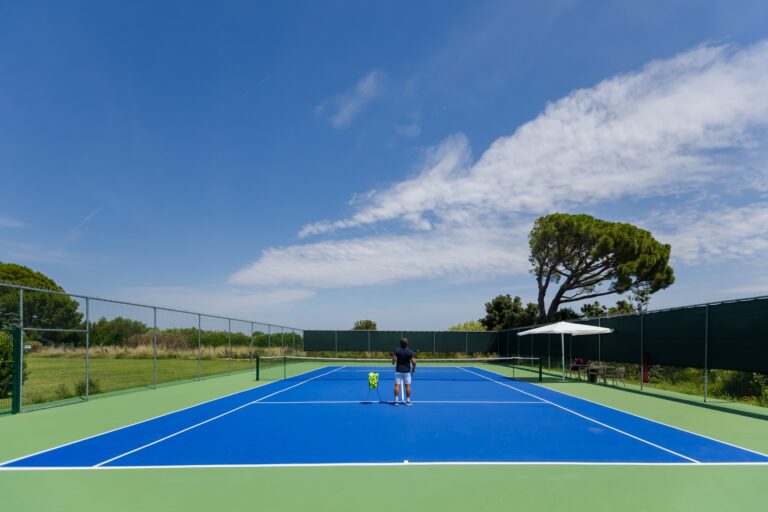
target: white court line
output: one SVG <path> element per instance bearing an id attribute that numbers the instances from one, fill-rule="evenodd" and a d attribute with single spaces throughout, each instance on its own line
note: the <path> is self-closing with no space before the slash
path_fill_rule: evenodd
<path id="1" fill-rule="evenodd" d="M 339 370 L 339 368 L 330 371 L 300 382 L 294 385 L 240 406 L 186 428 L 157 440 L 124 453 L 94 465 L 94 467 L 100 467 L 104 465 L 164 441 L 203 425 L 244 408 L 262 401 L 270 397 L 302 385 L 306 383 Z"/>
<path id="2" fill-rule="evenodd" d="M 200 406 L 237 395 L 251 392 L 258 389 L 262 389 L 268 386 L 283 382 L 285 380 L 274 380 L 261 385 L 198 403 L 143 420 L 120 427 L 86 437 L 27 455 L 6 461 L 0 462 L 0 471 L 7 464 L 13 463 L 23 459 L 39 455 L 75 444 L 102 436 L 138 425 Z M 310 373 L 319 369 L 313 369 L 297 375 L 296 377 Z"/>
<path id="3" fill-rule="evenodd" d="M 717 443 L 748 452 L 768 458 L 768 454 L 747 448 L 702 434 L 688 430 L 656 420 L 625 411 L 605 404 L 560 391 L 555 389 L 549 388 L 530 382 L 526 384 L 544 389 L 551 392 L 593 404 L 657 424 L 694 436 L 709 440 Z M 482 370 L 507 379 L 509 377 L 483 368 Z M 651 395 L 642 395 L 645 396 L 653 396 Z"/>
<path id="4" fill-rule="evenodd" d="M 188 470 L 203 469 L 252 468 L 266 468 L 361 467 L 414 466 L 643 466 L 697 468 L 704 467 L 751 466 L 768 466 L 768 462 L 669 462 L 629 462 L 541 461 L 474 461 L 452 462 L 415 462 L 409 461 L 409 463 L 399 462 L 367 462 L 335 463 L 275 463 L 253 464 L 221 464 L 137 466 L 98 466 L 46 467 L 0 467 L 0 472 L 23 471 L 114 471 L 137 470 L 170 469 L 184 469 Z"/>
<path id="5" fill-rule="evenodd" d="M 651 446 L 695 463 L 702 464 L 697 460 L 674 451 L 644 439 L 582 414 L 533 394 L 495 380 L 483 375 L 464 368 L 461 368 L 465 371 L 484 378 L 490 381 L 532 397 L 537 398 L 558 408 L 592 422 Z"/>
<path id="6" fill-rule="evenodd" d="M 252 403 L 259 406 L 271 405 L 323 405 L 346 404 L 368 404 L 373 403 L 392 404 L 391 401 L 374 402 L 357 400 L 353 401 L 331 401 L 314 400 L 310 401 L 275 401 Z M 418 400 L 414 400 L 412 404 L 478 404 L 482 405 L 495 404 L 549 405 L 543 401 L 453 401 Z"/>

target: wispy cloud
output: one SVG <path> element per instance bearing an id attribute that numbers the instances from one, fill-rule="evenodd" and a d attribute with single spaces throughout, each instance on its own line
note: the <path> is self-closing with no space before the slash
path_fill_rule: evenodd
<path id="1" fill-rule="evenodd" d="M 94 217 L 103 210 L 104 206 L 100 206 L 100 207 L 94 210 L 84 217 L 70 232 L 68 237 L 69 241 L 74 241 L 79 239 L 82 235 L 82 228 Z"/>
<path id="2" fill-rule="evenodd" d="M 686 263 L 738 260 L 765 255 L 768 251 L 768 206 L 762 204 L 733 208 L 723 207 L 707 212 L 692 211 L 667 213 L 664 217 L 661 229 L 668 228 L 667 232 L 661 231 L 657 236 L 673 246 L 673 257 Z"/>
<path id="3" fill-rule="evenodd" d="M 21 228 L 26 227 L 26 224 L 23 222 L 14 218 L 4 215 L 0 214 L 0 228 Z"/>
<path id="4" fill-rule="evenodd" d="M 665 61 L 652 62 L 639 72 L 615 77 L 589 89 L 579 90 L 548 106 L 540 116 L 519 128 L 513 135 L 497 139 L 475 164 L 470 164 L 468 139 L 460 134 L 447 139 L 418 176 L 376 193 L 351 218 L 305 225 L 301 234 L 314 234 L 401 218 L 423 216 L 427 211 L 441 218 L 452 215 L 457 208 L 511 214 L 544 212 L 623 198 L 687 192 L 724 177 L 739 181 L 726 150 L 748 149 L 761 142 L 751 137 L 751 130 L 768 124 L 768 44 L 763 43 L 735 53 L 727 47 L 702 47 Z"/>
<path id="5" fill-rule="evenodd" d="M 727 294 L 731 294 L 739 296 L 750 295 L 768 295 L 768 280 L 764 280 L 764 281 L 742 286 L 737 286 L 723 290 L 723 293 Z"/>
<path id="6" fill-rule="evenodd" d="M 71 255 L 61 249 L 44 247 L 30 243 L 0 240 L 0 260 L 23 264 L 47 263 L 54 264 L 63 264 L 70 263 L 72 259 Z"/>
<path id="7" fill-rule="evenodd" d="M 509 229 L 476 226 L 448 232 L 435 231 L 426 236 L 410 235 L 376 237 L 328 242 L 268 249 L 257 261 L 231 276 L 230 282 L 237 285 L 258 286 L 295 285 L 315 288 L 369 286 L 404 280 L 446 276 L 455 279 L 470 279 L 493 275 L 501 275 L 525 271 L 527 264 L 525 248 L 511 242 L 526 234 Z"/>
<path id="8" fill-rule="evenodd" d="M 315 109 L 315 113 L 320 116 L 326 117 L 335 128 L 343 128 L 347 126 L 375 99 L 383 94 L 385 87 L 386 75 L 381 71 L 373 70 L 358 81 L 355 86 L 343 93 L 321 102 Z"/>
<path id="9" fill-rule="evenodd" d="M 309 287 L 350 286 L 424 277 L 453 276 L 488 268 L 492 272 L 526 272 L 526 233 L 535 217 L 553 211 L 588 211 L 640 200 L 651 201 L 674 196 L 669 214 L 680 216 L 680 225 L 665 233 L 673 240 L 675 256 L 690 264 L 704 258 L 729 258 L 727 246 L 738 245 L 743 257 L 762 253 L 768 234 L 764 205 L 749 204 L 708 214 L 699 206 L 688 208 L 693 196 L 728 195 L 767 181 L 765 133 L 768 116 L 768 41 L 742 49 L 726 46 L 702 46 L 667 60 L 653 61 L 637 72 L 616 76 L 587 89 L 578 90 L 548 105 L 539 116 L 518 128 L 512 135 L 499 138 L 475 161 L 466 136 L 453 134 L 427 153 L 417 175 L 384 189 L 364 193 L 365 202 L 353 203 L 354 212 L 346 218 L 314 222 L 301 228 L 300 237 L 315 236 L 352 228 L 363 230 L 375 225 L 377 234 L 266 250 L 258 260 L 231 277 L 233 283 L 255 285 L 290 283 Z M 729 234 L 716 244 L 706 232 L 708 221 Z M 507 231 L 497 226 L 516 226 Z"/>
<path id="10" fill-rule="evenodd" d="M 224 315 L 238 315 L 247 320 L 259 320 L 258 312 L 272 306 L 290 303 L 310 298 L 315 295 L 315 291 L 304 289 L 270 289 L 257 292 L 225 287 L 144 287 L 142 288 L 129 288 L 120 290 L 118 294 L 126 300 L 136 301 L 138 303 L 171 307 L 200 313 Z"/>
<path id="11" fill-rule="evenodd" d="M 397 134 L 403 137 L 413 138 L 418 137 L 421 133 L 421 128 L 417 122 L 413 122 L 408 124 L 404 125 L 397 126 L 395 130 Z"/>

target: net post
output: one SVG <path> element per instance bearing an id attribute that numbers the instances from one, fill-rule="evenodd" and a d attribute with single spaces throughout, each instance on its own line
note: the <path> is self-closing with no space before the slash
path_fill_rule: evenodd
<path id="1" fill-rule="evenodd" d="M 538 359 L 538 380 L 539 382 L 543 382 L 543 376 L 542 359 L 540 356 Z"/>
<path id="2" fill-rule="evenodd" d="M 259 381 L 260 379 L 260 357 L 257 353 L 255 356 L 256 372 L 256 381 Z"/>
<path id="3" fill-rule="evenodd" d="M 287 359 L 284 353 L 283 355 L 283 360 L 284 376 L 284 380 L 287 379 Z"/>

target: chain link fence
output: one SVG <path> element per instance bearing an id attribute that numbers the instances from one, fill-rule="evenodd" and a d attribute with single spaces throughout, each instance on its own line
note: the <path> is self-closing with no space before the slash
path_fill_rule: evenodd
<path id="1" fill-rule="evenodd" d="M 255 371 L 257 356 L 300 353 L 303 349 L 303 330 L 278 325 L 160 307 L 0 283 L 0 327 L 17 327 L 21 329 L 22 361 L 21 409 L 25 410 L 85 400 L 94 395 L 139 388 L 154 388 L 165 383 L 199 379 L 236 372 Z M 12 373 L 11 343 L 8 334 L 0 331 L 0 413 L 11 409 Z"/>

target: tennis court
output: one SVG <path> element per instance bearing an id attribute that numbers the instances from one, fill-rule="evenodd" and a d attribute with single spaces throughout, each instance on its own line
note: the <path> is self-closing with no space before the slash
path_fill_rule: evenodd
<path id="1" fill-rule="evenodd" d="M 767 455 L 668 425 L 538 385 L 535 370 L 518 368 L 507 361 L 470 361 L 421 365 L 413 378 L 413 407 L 392 404 L 393 368 L 385 364 L 335 361 L 298 361 L 290 365 L 282 358 L 282 364 L 262 371 L 275 381 L 34 454 L 3 462 L 2 470 L 112 468 L 253 467 L 263 466 L 515 464 L 654 465 L 768 465 Z M 380 373 L 380 389 L 369 389 L 368 376 L 372 372 Z"/>

